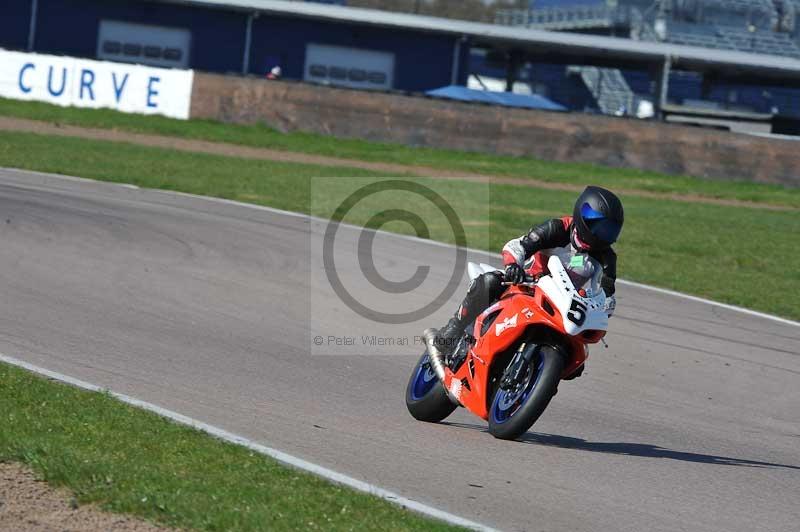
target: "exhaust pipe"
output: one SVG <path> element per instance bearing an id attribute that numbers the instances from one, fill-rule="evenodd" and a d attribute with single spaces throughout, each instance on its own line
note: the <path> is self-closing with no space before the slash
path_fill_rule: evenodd
<path id="1" fill-rule="evenodd" d="M 435 339 L 438 329 L 430 328 L 423 331 L 423 336 L 428 352 L 432 367 L 435 373 L 442 385 L 448 398 L 454 405 L 461 406 L 460 399 L 454 395 L 445 385 L 445 372 L 444 357 L 435 344 Z"/>
<path id="2" fill-rule="evenodd" d="M 423 336 L 428 352 L 432 367 L 439 380 L 444 384 L 445 374 L 445 369 L 443 361 L 444 358 L 442 354 L 435 345 L 435 338 L 438 330 L 434 328 L 428 328 L 423 332 Z"/>

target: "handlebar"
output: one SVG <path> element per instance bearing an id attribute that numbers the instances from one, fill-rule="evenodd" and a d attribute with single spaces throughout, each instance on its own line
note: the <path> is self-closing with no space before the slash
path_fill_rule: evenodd
<path id="1" fill-rule="evenodd" d="M 501 284 L 504 286 L 517 286 L 534 287 L 536 283 L 536 279 L 533 276 L 526 274 L 523 281 L 518 283 L 514 283 L 509 281 L 503 281 Z"/>

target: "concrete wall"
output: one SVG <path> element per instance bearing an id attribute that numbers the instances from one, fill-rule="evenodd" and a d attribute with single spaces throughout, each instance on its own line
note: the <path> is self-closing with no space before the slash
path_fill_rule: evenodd
<path id="1" fill-rule="evenodd" d="M 513 155 L 528 155 L 547 160 L 593 163 L 723 179 L 740 179 L 800 185 L 800 142 L 770 139 L 706 129 L 593 115 L 526 111 L 390 94 L 334 89 L 306 84 L 269 81 L 198 73 L 195 78 L 191 116 L 240 123 L 261 122 L 283 131 L 299 130 L 346 137 Z"/>

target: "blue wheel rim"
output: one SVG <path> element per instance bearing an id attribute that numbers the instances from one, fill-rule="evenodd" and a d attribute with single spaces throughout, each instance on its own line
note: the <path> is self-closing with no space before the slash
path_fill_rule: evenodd
<path id="1" fill-rule="evenodd" d="M 437 378 L 429 362 L 428 357 L 424 357 L 417 366 L 411 390 L 411 396 L 412 400 L 417 401 L 425 397 L 431 390 L 437 382 Z"/>
<path id="2" fill-rule="evenodd" d="M 544 357 L 540 355 L 532 374 L 528 378 L 526 385 L 517 391 L 498 390 L 493 400 L 490 413 L 493 423 L 497 424 L 501 424 L 506 422 L 513 417 L 516 412 L 523 407 L 530 397 L 533 391 L 536 387 L 542 374 L 542 370 L 544 365 Z"/>

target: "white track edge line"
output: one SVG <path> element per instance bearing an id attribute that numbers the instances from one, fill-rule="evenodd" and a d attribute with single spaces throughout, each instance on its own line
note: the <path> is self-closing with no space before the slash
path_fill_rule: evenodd
<path id="1" fill-rule="evenodd" d="M 620 284 L 709 305 L 791 326 L 800 327 L 800 322 L 730 304 L 723 303 L 708 299 L 676 291 L 618 278 Z M 268 212 L 294 218 L 302 218 L 328 224 L 331 220 L 311 215 L 232 200 L 176 191 L 171 191 L 159 189 L 143 189 L 163 194 L 181 196 Z M 363 227 L 345 223 L 340 223 L 340 227 L 358 230 L 367 230 L 375 233 L 433 246 L 451 248 L 457 247 L 452 244 L 430 240 L 408 235 L 393 233 L 381 230 L 367 229 Z M 129 189 L 133 187 L 140 188 L 135 185 L 102 181 L 86 178 L 20 169 L 0 167 L 0 170 L 32 174 L 74 181 L 82 181 L 90 183 L 99 183 L 123 187 Z M 465 248 L 469 253 L 480 254 L 493 259 L 500 259 L 500 254 L 471 248 Z"/>
<path id="2" fill-rule="evenodd" d="M 657 287 L 622 279 L 617 279 L 617 282 L 624 285 L 647 290 L 662 294 L 685 299 L 696 302 L 702 303 L 721 308 L 773 321 L 790 326 L 800 327 L 800 322 L 761 312 L 729 304 L 724 303 L 663 288 Z"/>
<path id="3" fill-rule="evenodd" d="M 119 401 L 156 414 L 182 425 L 194 428 L 224 441 L 245 447 L 291 467 L 308 472 L 337 484 L 349 487 L 355 490 L 369 494 L 415 512 L 453 525 L 484 532 L 495 532 L 493 528 L 407 498 L 390 491 L 313 463 L 273 448 L 255 442 L 247 438 L 148 402 L 120 393 L 112 391 L 76 378 L 43 368 L 16 358 L 0 353 L 0 361 L 32 372 L 48 378 L 92 392 L 106 392 Z"/>

